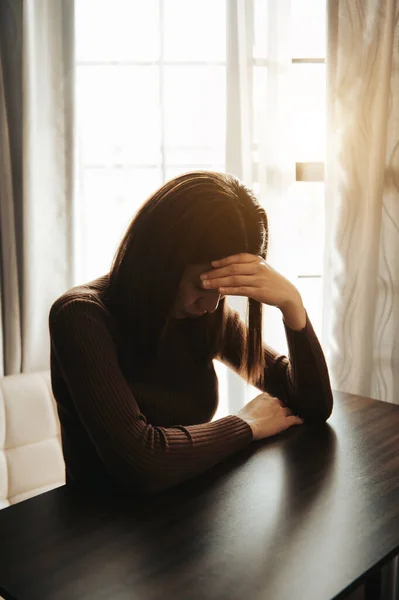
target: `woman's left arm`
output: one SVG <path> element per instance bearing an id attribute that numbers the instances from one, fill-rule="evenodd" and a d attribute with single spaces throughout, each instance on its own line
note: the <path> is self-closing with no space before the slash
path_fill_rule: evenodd
<path id="1" fill-rule="evenodd" d="M 296 414 L 308 421 L 326 421 L 332 412 L 333 400 L 328 370 L 322 349 L 303 305 L 301 297 L 295 286 L 267 264 L 261 257 L 247 254 L 242 254 L 213 262 L 214 269 L 202 277 L 205 289 L 218 289 L 222 295 L 240 295 L 250 297 L 260 302 L 278 307 L 281 311 L 289 350 L 289 357 L 279 354 L 267 345 L 264 346 L 265 371 L 262 385 L 258 382 L 250 382 L 258 388 L 279 398 Z M 235 311 L 229 309 L 225 326 L 224 342 L 220 358 L 239 372 L 242 361 L 246 331 L 245 325 Z M 205 280 L 212 283 L 204 284 Z"/>
<path id="2" fill-rule="evenodd" d="M 279 354 L 269 346 L 264 344 L 264 354 L 265 370 L 262 384 L 258 381 L 249 382 L 261 390 L 267 392 L 283 401 L 293 412 L 308 421 L 317 422 L 325 422 L 331 414 L 333 406 L 333 400 L 328 371 L 323 352 L 307 314 L 305 328 L 296 332 L 284 323 L 289 352 L 289 357 Z M 239 374 L 244 352 L 244 343 L 246 332 L 246 327 L 236 311 L 229 308 L 227 315 L 223 344 L 219 358 Z"/>

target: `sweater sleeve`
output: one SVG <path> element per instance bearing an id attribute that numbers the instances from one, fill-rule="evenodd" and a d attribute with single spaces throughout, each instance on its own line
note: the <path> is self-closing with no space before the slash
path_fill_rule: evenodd
<path id="1" fill-rule="evenodd" d="M 288 345 L 289 357 L 279 354 L 269 346 L 264 345 L 264 358 L 265 366 L 263 384 L 259 382 L 250 382 L 261 390 L 279 398 L 296 414 L 309 421 L 320 422 L 326 421 L 331 414 L 333 406 L 333 398 L 328 371 L 323 352 L 308 316 L 306 314 L 306 325 L 302 330 L 296 331 L 289 328 L 283 320 Z M 220 358 L 239 373 L 243 353 L 246 327 L 236 311 L 228 309 L 224 339 Z"/>
<path id="2" fill-rule="evenodd" d="M 74 299 L 60 306 L 52 305 L 49 322 L 52 348 L 79 416 L 106 470 L 123 485 L 143 493 L 150 493 L 165 489 L 197 475 L 249 444 L 253 438 L 252 430 L 248 424 L 237 416 L 231 415 L 212 422 L 189 426 L 178 426 L 167 428 L 150 425 L 141 411 L 119 366 L 116 343 L 109 328 L 103 308 L 96 303 L 85 299 Z"/>

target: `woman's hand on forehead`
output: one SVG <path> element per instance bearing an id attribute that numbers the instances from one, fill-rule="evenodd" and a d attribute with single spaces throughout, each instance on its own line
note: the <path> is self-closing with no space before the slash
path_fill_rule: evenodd
<path id="1" fill-rule="evenodd" d="M 223 258 L 212 262 L 212 269 L 200 274 L 201 284 L 204 289 L 217 290 L 221 295 L 244 296 L 266 304 L 282 308 L 293 302 L 301 302 L 300 294 L 293 284 L 273 268 L 260 256 L 247 253 L 242 253 Z"/>

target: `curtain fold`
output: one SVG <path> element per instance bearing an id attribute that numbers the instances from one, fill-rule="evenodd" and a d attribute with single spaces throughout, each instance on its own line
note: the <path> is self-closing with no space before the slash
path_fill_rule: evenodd
<path id="1" fill-rule="evenodd" d="M 23 180 L 24 184 L 23 229 L 24 248 L 23 253 L 22 370 L 26 372 L 49 368 L 48 312 L 53 300 L 71 285 L 72 275 L 72 236 L 74 160 L 73 143 L 74 55 L 74 0 L 24 0 L 23 107 L 24 130 L 23 143 Z"/>
<path id="2" fill-rule="evenodd" d="M 74 2 L 58 0 L 10 0 L 0 3 L 0 132 L 1 136 L 0 179 L 0 226 L 1 242 L 0 297 L 1 306 L 0 349 L 0 375 L 49 369 L 48 311 L 53 300 L 71 285 L 71 230 L 74 171 L 73 146 L 74 62 Z"/>
<path id="3" fill-rule="evenodd" d="M 399 94 L 399 1 L 383 0 L 379 2 L 354 3 L 349 0 L 331 0 L 328 5 L 329 14 L 327 70 L 328 76 L 328 137 L 326 171 L 326 245 L 324 275 L 323 338 L 334 388 L 392 402 L 399 403 Z"/>
<path id="4" fill-rule="evenodd" d="M 23 9 L 22 0 L 14 0 L 9 2 L 0 2 L 0 375 L 19 372 L 21 368 L 21 314 L 22 274 L 18 267 L 21 263 L 22 251 L 22 230 L 15 224 L 21 222 L 22 206 L 22 21 Z"/>

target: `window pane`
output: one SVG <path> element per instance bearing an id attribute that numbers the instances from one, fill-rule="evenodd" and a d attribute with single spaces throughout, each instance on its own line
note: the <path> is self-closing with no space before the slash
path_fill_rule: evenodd
<path id="1" fill-rule="evenodd" d="M 294 283 L 298 289 L 302 297 L 303 302 L 313 326 L 316 334 L 320 340 L 321 339 L 322 325 L 322 278 L 298 278 Z"/>
<path id="2" fill-rule="evenodd" d="M 185 167 L 175 167 L 171 166 L 166 169 L 166 180 L 168 180 L 178 176 L 184 173 L 195 170 L 209 170 L 221 172 L 225 172 L 225 165 L 216 165 L 209 168 L 209 165 L 205 165 L 198 164 L 200 165 L 195 165 L 189 168 Z"/>
<path id="3" fill-rule="evenodd" d="M 296 275 L 321 275 L 323 270 L 324 236 L 324 182 L 296 182 L 291 188 L 290 192 L 281 201 L 279 208 L 279 213 L 282 219 L 278 221 L 283 240 L 279 252 L 286 256 L 285 264 L 289 265 L 290 271 Z"/>
<path id="4" fill-rule="evenodd" d="M 291 71 L 292 82 L 291 107 L 293 115 L 291 122 L 293 123 L 292 136 L 293 149 L 296 162 L 323 162 L 325 153 L 325 64 L 293 64 Z M 253 134 L 254 148 L 259 142 L 259 133 L 264 111 L 267 104 L 267 74 L 268 68 L 263 66 L 254 66 L 253 71 L 253 83 L 254 87 L 253 100 L 254 107 Z"/>
<path id="5" fill-rule="evenodd" d="M 167 156 L 167 166 L 186 166 L 209 165 L 224 164 L 225 156 L 225 150 L 224 145 L 215 145 L 213 146 L 205 146 L 191 147 L 187 146 L 175 147 L 168 147 L 166 152 Z"/>
<path id="6" fill-rule="evenodd" d="M 253 140 L 254 144 L 258 144 L 260 140 L 259 139 L 260 126 L 266 105 L 267 105 L 267 67 L 261 66 L 254 66 L 253 70 Z"/>
<path id="7" fill-rule="evenodd" d="M 326 54 L 326 6 L 327 2 L 324 0 L 291 0 L 291 20 L 292 42 L 292 52 L 294 58 L 324 58 Z"/>
<path id="8" fill-rule="evenodd" d="M 292 107 L 294 119 L 294 147 L 296 162 L 319 161 L 324 163 L 325 149 L 325 113 L 326 109 L 325 86 L 325 64 L 294 64 L 292 68 Z"/>
<path id="9" fill-rule="evenodd" d="M 77 61 L 106 61 L 141 60 L 155 60 L 159 58 L 159 0 L 77 0 L 76 5 L 76 43 Z"/>
<path id="10" fill-rule="evenodd" d="M 264 0 L 254 0 L 253 7 L 253 25 L 254 27 L 253 31 L 254 39 L 253 54 L 254 58 L 267 58 L 268 54 L 267 21 L 268 17 L 267 2 Z"/>
<path id="11" fill-rule="evenodd" d="M 176 164 L 176 153 L 173 149 L 179 147 L 182 160 L 186 149 L 188 157 L 192 148 L 211 147 L 216 156 L 220 156 L 224 152 L 225 136 L 225 67 L 171 67 L 165 67 L 164 99 L 166 159 L 167 164 Z"/>
<path id="12" fill-rule="evenodd" d="M 213 421 L 224 417 L 230 414 L 228 406 L 227 374 L 228 368 L 222 363 L 217 360 L 212 361 L 218 378 L 219 386 L 219 402 L 217 410 L 212 420 Z"/>
<path id="13" fill-rule="evenodd" d="M 160 130 L 158 67 L 122 66 L 113 66 L 80 66 L 77 70 L 77 99 L 80 160 L 86 165 L 143 164 L 149 163 L 158 164 L 160 159 Z"/>
<path id="14" fill-rule="evenodd" d="M 226 57 L 226 0 L 201 0 L 201 2 L 191 2 L 187 0 L 164 0 L 164 51 L 166 60 L 191 61 L 225 61 Z"/>
<path id="15" fill-rule="evenodd" d="M 150 168 L 146 169 L 82 169 L 80 194 L 78 200 L 78 205 L 80 212 L 80 222 L 83 231 L 79 273 L 76 274 L 79 281 L 87 281 L 103 274 L 109 269 L 115 251 L 131 219 L 142 204 L 161 184 L 161 177 L 160 170 Z"/>
<path id="16" fill-rule="evenodd" d="M 291 0 L 291 50 L 293 58 L 325 58 L 326 52 L 326 0 Z M 268 23 L 268 1 L 264 0 L 254 0 L 254 58 L 267 58 L 268 54 L 268 41 L 267 37 Z"/>

